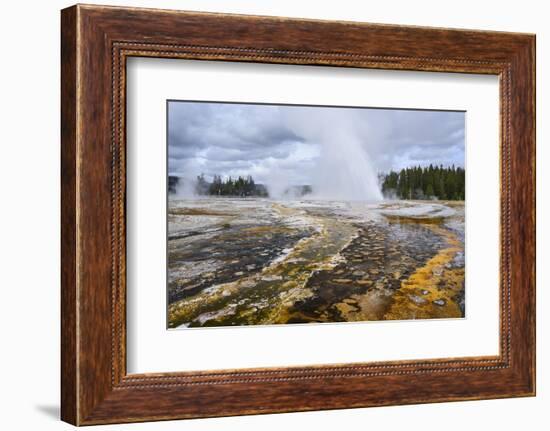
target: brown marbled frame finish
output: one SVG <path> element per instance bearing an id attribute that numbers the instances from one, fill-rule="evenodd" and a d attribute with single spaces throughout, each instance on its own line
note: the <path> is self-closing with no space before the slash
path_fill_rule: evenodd
<path id="1" fill-rule="evenodd" d="M 328 409 L 525 396 L 535 394 L 535 35 L 523 34 L 232 15 L 79 5 L 62 10 L 61 42 L 62 58 L 61 128 L 62 254 L 62 342 L 61 419 L 76 425 Z M 500 268 L 500 352 L 498 356 L 256 369 L 127 375 L 125 363 L 125 151 L 125 64 L 129 56 L 231 61 L 490 74 L 500 76 L 501 217 Z"/>

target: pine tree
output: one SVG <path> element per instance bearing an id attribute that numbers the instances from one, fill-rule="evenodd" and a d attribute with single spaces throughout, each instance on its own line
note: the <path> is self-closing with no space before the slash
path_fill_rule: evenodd
<path id="1" fill-rule="evenodd" d="M 381 188 L 384 196 L 390 197 L 394 196 L 401 199 L 418 199 L 431 198 L 455 200 L 464 200 L 465 196 L 465 169 L 453 165 L 450 167 L 428 165 L 430 166 L 422 168 L 418 166 L 402 169 L 399 173 L 392 171 L 385 175 L 381 175 Z"/>

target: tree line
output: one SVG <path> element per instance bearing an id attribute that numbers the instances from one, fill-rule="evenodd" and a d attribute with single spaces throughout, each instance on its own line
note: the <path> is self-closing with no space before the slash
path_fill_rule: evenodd
<path id="1" fill-rule="evenodd" d="M 267 188 L 264 185 L 255 183 L 254 179 L 249 175 L 245 177 L 240 176 L 236 178 L 229 177 L 225 179 L 218 175 L 214 175 L 212 182 L 208 182 L 203 173 L 197 176 L 195 181 L 192 181 L 192 191 L 197 195 L 232 196 L 241 196 L 239 197 L 253 196 L 268 197 Z M 186 180 L 178 176 L 168 175 L 168 191 L 173 194 L 177 193 L 177 189 L 183 186 Z"/>
<path id="2" fill-rule="evenodd" d="M 404 199 L 431 199 L 435 198 L 443 200 L 465 200 L 465 169 L 453 166 L 449 167 L 437 166 L 430 165 L 427 167 L 411 167 L 403 169 L 399 172 L 391 171 L 387 174 L 381 175 L 382 192 L 385 197 Z"/>
<path id="3" fill-rule="evenodd" d="M 245 196 L 252 196 L 255 192 L 255 183 L 252 176 L 242 177 L 240 176 L 234 180 L 231 176 L 224 180 L 219 175 L 214 175 L 213 180 L 208 189 L 208 194 L 214 195 Z M 198 176 L 198 184 L 205 180 L 203 176 Z"/>

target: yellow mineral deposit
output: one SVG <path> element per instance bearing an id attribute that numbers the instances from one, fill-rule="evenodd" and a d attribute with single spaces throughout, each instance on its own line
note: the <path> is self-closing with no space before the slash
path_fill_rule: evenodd
<path id="1" fill-rule="evenodd" d="M 169 327 L 188 326 L 217 326 L 304 323 L 345 322 L 464 317 L 464 204 L 386 202 L 376 205 L 305 201 L 235 200 L 210 198 L 198 201 L 188 206 L 179 205 L 169 209 L 169 218 L 176 227 L 169 232 Z"/>

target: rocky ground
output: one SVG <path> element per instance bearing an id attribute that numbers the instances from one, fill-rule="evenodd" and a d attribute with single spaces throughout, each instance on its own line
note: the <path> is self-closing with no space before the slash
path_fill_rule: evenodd
<path id="1" fill-rule="evenodd" d="M 278 202 L 264 199 L 207 198 L 192 200 L 173 200 L 169 201 L 168 228 L 168 327 L 215 326 L 433 318 L 464 317 L 464 205 L 460 202 L 419 202 L 405 201 L 368 204 L 359 202 L 285 201 Z"/>

